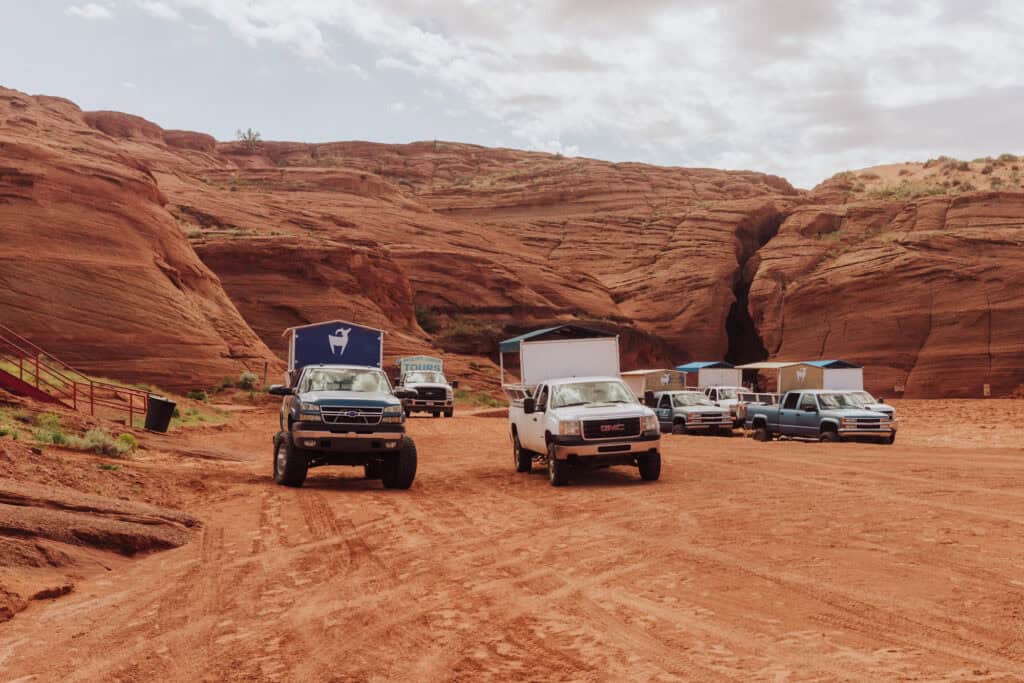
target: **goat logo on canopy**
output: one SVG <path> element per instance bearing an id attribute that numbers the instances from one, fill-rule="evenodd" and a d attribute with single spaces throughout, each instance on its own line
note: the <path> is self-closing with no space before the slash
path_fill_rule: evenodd
<path id="1" fill-rule="evenodd" d="M 801 367 L 796 370 L 795 376 L 797 381 L 802 383 L 806 380 L 807 374 L 807 367 Z"/>
<path id="2" fill-rule="evenodd" d="M 328 336 L 328 340 L 330 348 L 332 354 L 344 355 L 346 349 L 349 341 L 349 334 L 352 328 L 338 328 L 334 334 Z"/>

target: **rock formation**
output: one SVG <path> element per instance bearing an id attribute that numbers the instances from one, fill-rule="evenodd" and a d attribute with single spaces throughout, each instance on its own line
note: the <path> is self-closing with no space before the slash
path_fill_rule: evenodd
<path id="1" fill-rule="evenodd" d="M 388 330 L 387 355 L 440 351 L 479 387 L 492 386 L 495 340 L 537 325 L 578 319 L 621 331 L 625 366 L 661 366 L 686 360 L 838 357 L 866 363 L 869 388 L 891 395 L 894 385 L 905 386 L 907 396 L 980 395 L 983 383 L 1004 394 L 1024 382 L 1020 340 L 1024 313 L 1012 296 L 1021 285 L 1022 192 L 976 192 L 965 180 L 936 181 L 925 197 L 882 191 L 852 173 L 838 176 L 811 192 L 797 191 L 782 178 L 754 172 L 654 167 L 436 141 L 397 145 L 351 142 L 322 144 L 217 142 L 205 134 L 165 130 L 138 117 L 112 112 L 83 113 L 67 101 L 0 90 L 0 285 L 0 316 L 59 354 L 102 374 L 172 384 L 208 382 L 283 352 L 282 329 L 334 316 L 359 320 Z"/>

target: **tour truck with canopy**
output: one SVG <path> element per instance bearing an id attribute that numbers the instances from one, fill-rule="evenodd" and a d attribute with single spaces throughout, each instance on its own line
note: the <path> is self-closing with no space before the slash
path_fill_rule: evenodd
<path id="1" fill-rule="evenodd" d="M 520 472 L 530 472 L 535 461 L 547 467 L 550 483 L 554 486 L 566 486 L 575 470 L 623 465 L 637 467 L 643 480 L 658 480 L 661 470 L 660 433 L 657 415 L 641 402 L 620 378 L 618 335 L 567 324 L 534 331 L 501 342 L 499 347 L 503 388 L 509 399 L 509 425 L 515 469 Z M 519 368 L 507 366 L 504 359 L 511 353 Z M 506 382 L 506 375 L 517 371 L 519 382 Z"/>
<path id="2" fill-rule="evenodd" d="M 454 390 L 459 386 L 456 381 L 449 382 L 445 376 L 442 359 L 422 355 L 398 358 L 400 384 L 405 388 L 415 390 L 417 394 L 416 398 L 403 400 L 407 415 L 416 412 L 429 412 L 436 418 L 443 414 L 447 419 L 454 415 Z"/>
<path id="3" fill-rule="evenodd" d="M 330 465 L 362 466 L 367 479 L 381 479 L 386 488 L 410 488 L 416 474 L 417 454 L 414 442 L 406 433 L 402 399 L 415 399 L 415 391 L 407 389 L 393 389 L 383 369 L 383 331 L 336 320 L 287 329 L 285 334 L 290 336 L 287 384 L 270 386 L 269 393 L 283 397 L 280 415 L 280 429 L 274 439 L 273 475 L 277 483 L 288 486 L 302 486 L 309 468 Z"/>

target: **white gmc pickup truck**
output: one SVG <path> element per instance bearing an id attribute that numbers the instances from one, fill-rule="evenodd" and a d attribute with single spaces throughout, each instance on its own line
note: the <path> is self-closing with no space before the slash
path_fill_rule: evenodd
<path id="1" fill-rule="evenodd" d="M 661 466 L 659 422 L 655 412 L 642 404 L 619 377 L 617 337 L 608 335 L 596 338 L 563 338 L 570 335 L 595 334 L 592 330 L 564 325 L 502 342 L 502 353 L 519 350 L 523 383 L 503 385 L 510 400 L 509 421 L 515 467 L 518 472 L 529 472 L 536 460 L 547 467 L 551 486 L 562 486 L 568 484 L 574 470 L 624 465 L 637 467 L 643 479 L 653 481 L 660 477 Z M 604 369 L 602 374 L 586 374 L 587 369 Z"/>

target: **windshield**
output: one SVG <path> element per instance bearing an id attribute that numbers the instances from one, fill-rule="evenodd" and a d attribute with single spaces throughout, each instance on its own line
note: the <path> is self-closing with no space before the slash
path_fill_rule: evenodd
<path id="1" fill-rule="evenodd" d="M 676 407 L 697 406 L 714 406 L 713 402 L 709 400 L 703 395 L 699 393 L 694 392 L 692 393 L 681 393 L 673 394 L 673 403 Z"/>
<path id="2" fill-rule="evenodd" d="M 582 405 L 596 403 L 624 403 L 633 404 L 637 403 L 635 396 L 629 391 L 623 383 L 612 381 L 596 381 L 560 385 L 554 388 L 550 406 L 554 408 L 576 405 Z"/>
<path id="3" fill-rule="evenodd" d="M 817 395 L 819 402 L 822 407 L 828 409 L 857 408 L 863 405 L 852 394 L 846 393 L 825 393 Z"/>
<path id="4" fill-rule="evenodd" d="M 429 371 L 414 371 L 406 374 L 404 378 L 404 384 L 423 383 L 436 383 L 445 384 L 447 383 L 443 374 L 439 372 Z"/>
<path id="5" fill-rule="evenodd" d="M 736 399 L 738 394 L 737 390 L 732 388 L 717 388 L 719 400 Z"/>
<path id="6" fill-rule="evenodd" d="M 366 369 L 336 369 L 317 369 L 309 372 L 304 382 L 303 391 L 341 391 L 364 392 L 390 392 L 390 386 L 385 375 L 380 370 Z"/>
<path id="7" fill-rule="evenodd" d="M 848 395 L 852 400 L 856 401 L 859 405 L 863 406 L 877 403 L 877 400 L 869 393 L 865 391 L 858 391 L 856 392 L 852 392 Z"/>

